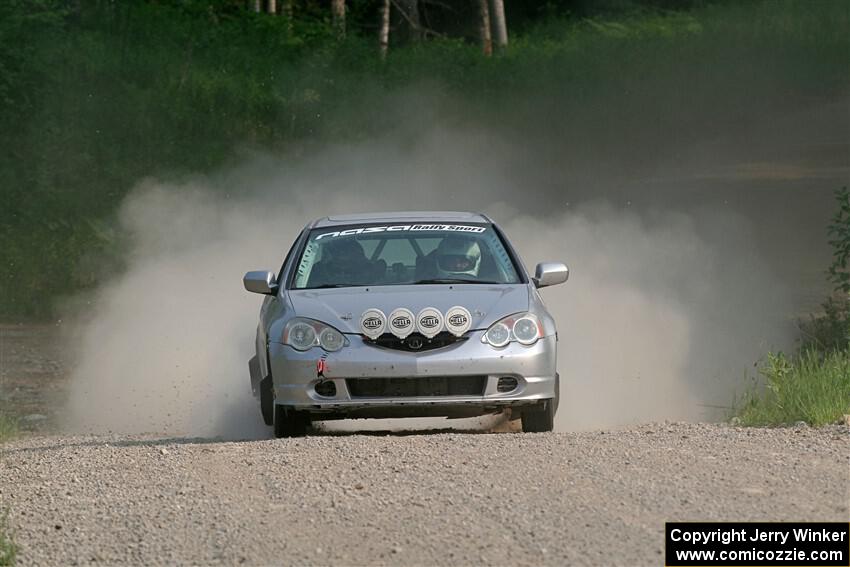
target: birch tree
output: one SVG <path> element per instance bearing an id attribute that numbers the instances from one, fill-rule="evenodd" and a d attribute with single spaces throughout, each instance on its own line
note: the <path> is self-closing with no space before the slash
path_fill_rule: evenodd
<path id="1" fill-rule="evenodd" d="M 380 54 L 382 59 L 385 58 L 388 50 L 389 42 L 390 9 L 390 4 L 391 0 L 383 0 L 381 11 L 381 20 L 379 28 L 379 34 Z"/>
<path id="2" fill-rule="evenodd" d="M 504 7 L 504 0 L 490 0 L 490 7 L 495 44 L 500 48 L 505 48 L 508 44 L 508 37 L 505 14 Z"/>

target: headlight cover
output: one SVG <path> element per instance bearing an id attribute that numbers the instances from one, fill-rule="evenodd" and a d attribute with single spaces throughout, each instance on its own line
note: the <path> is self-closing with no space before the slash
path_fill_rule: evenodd
<path id="1" fill-rule="evenodd" d="M 481 341 L 497 348 L 503 347 L 514 341 L 527 345 L 532 345 L 544 336 L 543 326 L 538 317 L 531 313 L 518 313 L 504 318 L 493 324 L 482 337 Z"/>
<path id="2" fill-rule="evenodd" d="M 297 317 L 290 320 L 283 329 L 282 343 L 290 346 L 300 351 L 305 351 L 317 346 L 329 352 L 335 352 L 348 344 L 348 340 L 341 332 L 327 324 L 311 319 Z"/>

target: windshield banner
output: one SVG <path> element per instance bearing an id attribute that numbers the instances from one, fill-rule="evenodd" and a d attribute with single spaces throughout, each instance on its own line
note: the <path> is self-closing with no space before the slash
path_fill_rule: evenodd
<path id="1" fill-rule="evenodd" d="M 315 241 L 327 237 L 351 236 L 353 235 L 385 232 L 408 231 L 440 231 L 453 232 L 480 233 L 485 232 L 486 228 L 481 226 L 459 225 L 429 224 L 416 224 L 412 225 L 396 225 L 384 226 L 362 227 L 324 233 L 317 236 Z"/>

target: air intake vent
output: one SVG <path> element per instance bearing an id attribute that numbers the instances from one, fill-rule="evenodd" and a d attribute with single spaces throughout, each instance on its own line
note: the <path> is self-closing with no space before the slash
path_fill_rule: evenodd
<path id="1" fill-rule="evenodd" d="M 497 391 L 501 393 L 505 393 L 510 392 L 516 389 L 518 385 L 517 379 L 513 377 L 499 377 L 497 384 Z"/>
<path id="2" fill-rule="evenodd" d="M 389 333 L 385 333 L 374 340 L 370 340 L 366 339 L 366 344 L 379 347 L 412 352 L 416 352 L 432 350 L 449 346 L 458 342 L 466 340 L 466 337 L 457 337 L 450 333 L 444 331 L 430 339 L 417 332 L 411 334 L 405 338 L 401 339 Z"/>
<path id="3" fill-rule="evenodd" d="M 349 391 L 352 397 L 376 398 L 381 397 L 428 397 L 451 396 L 479 396 L 483 394 L 487 379 L 487 376 L 453 376 L 441 377 L 432 377 L 408 378 L 359 378 L 346 380 Z"/>

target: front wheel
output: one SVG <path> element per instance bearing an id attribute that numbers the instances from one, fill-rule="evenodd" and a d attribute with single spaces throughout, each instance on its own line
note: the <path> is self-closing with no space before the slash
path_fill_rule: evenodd
<path id="1" fill-rule="evenodd" d="M 293 437 L 301 437 L 306 435 L 307 428 L 310 424 L 310 418 L 308 413 L 296 411 L 294 409 L 279 405 L 275 405 L 273 422 L 274 434 L 276 438 Z"/>
<path id="2" fill-rule="evenodd" d="M 523 431 L 531 433 L 549 432 L 553 430 L 554 426 L 555 404 L 555 399 L 549 399 L 523 410 L 521 418 Z"/>

